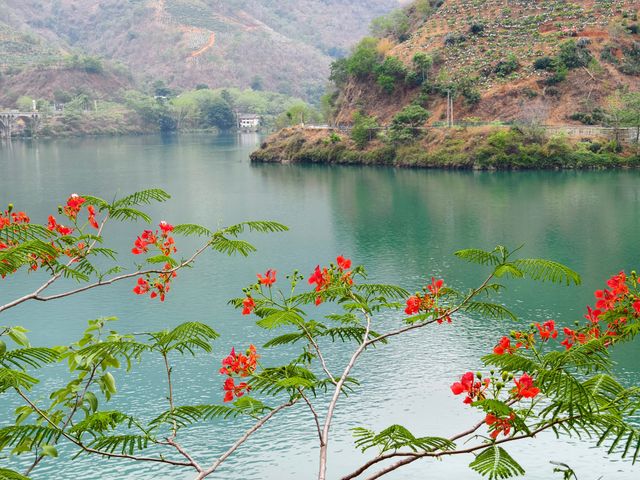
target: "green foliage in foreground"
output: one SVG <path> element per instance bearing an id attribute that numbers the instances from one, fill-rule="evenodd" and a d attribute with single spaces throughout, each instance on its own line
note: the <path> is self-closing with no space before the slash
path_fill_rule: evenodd
<path id="1" fill-rule="evenodd" d="M 187 320 L 169 329 L 122 334 L 112 328 L 114 318 L 91 319 L 82 337 L 70 345 L 31 348 L 23 327 L 0 326 L 0 362 L 0 395 L 10 395 L 19 402 L 13 422 L 0 427 L 0 451 L 27 456 L 27 475 L 41 463 L 72 451 L 72 455 L 89 455 L 190 470 L 199 480 L 209 476 L 259 429 L 282 410 L 299 405 L 312 421 L 309 436 L 318 439 L 320 480 L 324 480 L 334 411 L 356 390 L 365 388 L 354 375 L 356 364 L 405 333 L 428 328 L 448 329 L 453 336 L 462 317 L 479 316 L 495 322 L 519 320 L 507 306 L 494 302 L 505 280 L 527 279 L 562 286 L 580 285 L 582 279 L 574 270 L 553 260 L 521 257 L 521 248 L 512 250 L 500 245 L 491 250 L 474 248 L 457 251 L 455 257 L 487 271 L 478 286 L 461 290 L 435 278 L 415 295 L 400 286 L 368 282 L 366 270 L 341 256 L 325 267 L 317 266 L 309 278 L 295 271 L 284 279 L 270 269 L 228 303 L 252 318 L 267 338 L 260 351 L 251 344 L 244 355 L 233 349 L 218 365 L 209 357 L 207 378 L 217 371 L 224 376 L 222 402 L 178 403 L 174 388 L 185 381 L 201 383 L 200 377 L 174 382 L 180 372 L 175 362 L 180 357 L 211 356 L 219 334 L 209 324 Z M 524 475 L 524 468 L 507 452 L 510 442 L 532 438 L 544 431 L 575 437 L 588 436 L 614 454 L 636 461 L 640 455 L 640 428 L 637 423 L 640 386 L 625 386 L 612 375 L 611 351 L 621 343 L 631 341 L 640 333 L 640 288 L 636 271 L 627 276 L 622 271 L 607 281 L 607 290 L 598 296 L 598 314 L 589 309 L 586 325 L 565 329 L 562 343 L 554 321 L 506 329 L 503 337 L 489 344 L 482 361 L 488 374 L 467 372 L 450 387 L 453 395 L 465 394 L 463 403 L 473 409 L 472 427 L 440 437 L 416 432 L 396 423 L 377 432 L 365 425 L 353 429 L 356 449 L 380 453 L 343 478 L 378 478 L 413 461 L 468 455 L 470 468 L 491 480 Z M 151 220 L 142 207 L 170 198 L 162 189 L 148 189 L 109 202 L 97 197 L 72 195 L 62 211 L 75 226 L 71 231 L 31 224 L 21 211 L 14 221 L 11 207 L 1 217 L 0 273 L 8 276 L 37 262 L 51 278 L 34 293 L 0 305 L 0 313 L 30 300 L 55 300 L 40 295 L 59 278 L 67 275 L 84 285 L 61 296 L 68 296 L 123 280 L 138 278 L 135 294 L 147 295 L 139 286 L 171 277 L 172 272 L 189 266 L 204 250 L 246 256 L 256 249 L 240 236 L 246 232 L 284 232 L 287 227 L 272 221 L 244 222 L 214 231 L 197 224 L 158 224 L 162 233 L 148 231 L 136 240 L 134 253 L 142 259 L 133 274 L 121 274 L 119 264 L 103 272 L 93 262 L 97 256 L 116 262 L 117 254 L 101 246 L 105 221 Z M 146 407 L 141 414 L 118 410 L 111 401 L 118 392 L 118 379 L 152 357 L 165 378 L 160 390 L 147 393 L 167 402 L 163 407 Z M 220 430 L 228 446 L 229 423 L 239 418 L 251 424 L 221 456 L 207 466 L 184 446 L 192 426 L 207 424 Z M 204 244 L 187 260 L 173 260 L 171 249 L 158 256 L 151 244 L 161 250 L 174 242 L 168 234 L 200 238 Z M 66 365 L 69 376 L 45 395 L 35 388 L 51 364 Z M 283 349 L 287 359 L 278 364 L 268 359 L 272 349 Z M 0 468 L 0 478 L 21 479 L 20 473 Z M 328 356 L 338 348 L 351 357 L 346 361 Z M 79 219 L 83 207 L 90 216 L 84 227 Z M 162 247 L 148 237 L 160 234 Z"/>

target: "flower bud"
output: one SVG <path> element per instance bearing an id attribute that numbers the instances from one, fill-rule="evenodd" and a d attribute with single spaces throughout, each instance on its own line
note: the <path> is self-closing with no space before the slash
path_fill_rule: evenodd
<path id="1" fill-rule="evenodd" d="M 508 380 L 509 374 L 508 372 L 504 371 L 503 371 L 501 376 L 504 381 Z"/>
<path id="2" fill-rule="evenodd" d="M 8 213 L 11 213 L 14 207 L 15 206 L 11 203 L 9 204 L 8 205 Z"/>
<path id="3" fill-rule="evenodd" d="M 62 214 L 63 212 L 63 208 L 62 206 L 58 206 L 58 214 Z"/>
<path id="4" fill-rule="evenodd" d="M 476 376 L 478 379 L 482 379 L 482 373 L 480 372 L 476 372 Z"/>

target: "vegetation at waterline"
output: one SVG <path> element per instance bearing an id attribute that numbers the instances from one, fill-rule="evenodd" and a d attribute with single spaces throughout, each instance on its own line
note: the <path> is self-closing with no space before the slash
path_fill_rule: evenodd
<path id="1" fill-rule="evenodd" d="M 535 127 L 474 127 L 438 128 L 419 130 L 421 138 L 408 139 L 413 127 L 390 128 L 386 131 L 381 131 L 373 118 L 362 116 L 354 127 L 350 138 L 348 133 L 303 130 L 294 128 L 281 131 L 268 138 L 259 149 L 251 154 L 251 160 L 257 162 L 347 164 L 463 169 L 501 169 L 602 168 L 640 167 L 640 157 L 636 147 L 624 147 L 615 140 L 599 139 L 580 141 L 572 139 L 561 133 L 547 134 L 543 129 Z"/>
<path id="2" fill-rule="evenodd" d="M 312 122 L 319 122 L 320 116 L 316 109 L 302 100 L 271 92 L 250 89 L 242 90 L 234 88 L 213 90 L 202 84 L 191 90 L 179 92 L 166 86 L 164 82 L 158 81 L 148 87 L 146 92 L 130 89 L 117 92 L 104 99 L 87 89 L 80 88 L 69 91 L 60 89 L 53 91 L 50 98 L 24 95 L 15 100 L 15 107 L 23 111 L 31 111 L 34 102 L 41 117 L 35 133 L 31 124 L 19 133 L 28 137 L 36 133 L 40 136 L 52 136 L 90 134 L 111 134 L 205 130 L 209 129 L 224 130 L 234 129 L 237 125 L 237 113 L 251 113 L 261 117 L 261 129 L 280 128 L 297 123 L 302 119 Z"/>
<path id="3" fill-rule="evenodd" d="M 238 449 L 284 410 L 293 409 L 310 420 L 305 435 L 317 440 L 318 480 L 326 480 L 333 439 L 331 426 L 337 409 L 354 398 L 348 393 L 368 388 L 353 375 L 379 343 L 392 348 L 396 338 L 418 330 L 445 329 L 452 336 L 464 334 L 458 328 L 465 316 L 519 322 L 508 307 L 492 301 L 507 279 L 549 282 L 558 289 L 582 283 L 579 273 L 555 261 L 521 256 L 521 248 L 511 251 L 500 244 L 491 250 L 467 249 L 456 252 L 454 256 L 487 271 L 483 281 L 465 292 L 433 276 L 417 294 L 395 285 L 368 282 L 365 269 L 341 255 L 325 267 L 309 266 L 310 276 L 295 272 L 283 279 L 273 268 L 257 275 L 257 281 L 246 287 L 230 303 L 251 320 L 271 337 L 260 349 L 252 344 L 251 333 L 241 347 L 218 359 L 203 376 L 220 375 L 219 401 L 207 404 L 181 404 L 176 388 L 199 378 L 182 378 L 174 366 L 182 356 L 210 356 L 219 333 L 209 324 L 189 320 L 166 330 L 121 334 L 113 329 L 113 318 L 92 319 L 79 341 L 59 347 L 31 347 L 25 328 L 10 323 L 0 327 L 0 394 L 19 402 L 13 421 L 0 428 L 0 448 L 23 460 L 23 474 L 3 467 L 0 472 L 5 478 L 24 480 L 50 458 L 83 455 L 145 465 L 161 465 L 181 475 L 189 472 L 198 480 L 213 476 L 230 456 L 249 453 Z M 635 462 L 640 454 L 640 431 L 635 414 L 640 407 L 638 386 L 625 386 L 611 374 L 611 352 L 622 343 L 633 341 L 640 331 L 640 284 L 636 271 L 615 273 L 595 295 L 595 305 L 588 306 L 584 320 L 505 325 L 504 333 L 486 345 L 480 372 L 451 372 L 450 399 L 469 407 L 468 428 L 443 437 L 394 424 L 377 431 L 364 424 L 353 428 L 355 450 L 378 450 L 377 456 L 361 460 L 358 469 L 341 473 L 340 479 L 380 478 L 413 462 L 468 456 L 469 468 L 490 480 L 522 476 L 526 471 L 507 451 L 512 442 L 536 438 L 544 430 L 571 437 L 587 435 L 614 454 Z M 0 216 L 0 281 L 8 283 L 25 271 L 43 270 L 45 281 L 30 294 L 20 293 L 0 306 L 0 314 L 31 301 L 52 301 L 122 282 L 131 283 L 133 299 L 164 302 L 170 297 L 172 284 L 207 251 L 248 256 L 256 249 L 242 237 L 245 232 L 278 233 L 288 229 L 277 222 L 250 221 L 213 231 L 201 225 L 160 222 L 155 230 L 146 229 L 130 243 L 139 264 L 127 272 L 118 262 L 118 253 L 103 246 L 107 223 L 152 220 L 142 209 L 147 204 L 166 201 L 169 195 L 157 189 L 138 192 L 109 202 L 94 196 L 72 194 L 44 226 L 32 222 L 28 214 L 10 205 Z M 111 399 L 119 393 L 115 373 L 120 377 L 152 357 L 162 372 L 164 392 L 155 391 L 165 405 L 156 411 L 158 402 L 147 402 L 139 413 L 117 410 Z M 206 424 L 238 439 L 215 460 L 204 458 L 189 440 L 189 426 Z M 69 370 L 68 382 L 45 396 L 35 389 L 44 366 L 62 364 Z M 184 237 L 200 238 L 200 247 L 179 259 L 176 244 Z M 55 294 L 49 289 L 66 277 L 80 283 Z M 333 358 L 331 343 L 341 344 L 350 359 Z M 244 432 L 234 432 L 240 421 L 252 425 Z M 319 305 L 324 303 L 328 314 L 317 316 Z M 272 362 L 283 355 L 289 358 L 279 365 Z M 388 323 L 389 314 L 398 319 L 393 326 Z"/>

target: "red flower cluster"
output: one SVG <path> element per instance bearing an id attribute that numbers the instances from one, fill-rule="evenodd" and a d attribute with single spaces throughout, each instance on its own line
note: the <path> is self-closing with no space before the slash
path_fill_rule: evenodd
<path id="1" fill-rule="evenodd" d="M 431 282 L 427 287 L 428 292 L 423 295 L 417 294 L 408 298 L 406 302 L 406 307 L 404 311 L 407 315 L 415 315 L 421 312 L 433 312 L 437 319 L 437 322 L 441 324 L 445 321 L 451 324 L 451 318 L 447 313 L 446 309 L 437 307 L 437 300 L 444 285 L 444 281 L 441 279 L 436 280 L 433 276 Z"/>
<path id="2" fill-rule="evenodd" d="M 470 404 L 476 401 L 484 400 L 485 396 L 484 392 L 488 387 L 491 381 L 487 378 L 482 381 L 480 379 L 476 380 L 474 374 L 471 372 L 467 372 L 462 377 L 460 381 L 451 385 L 451 391 L 456 395 L 467 393 L 463 403 Z"/>
<path id="3" fill-rule="evenodd" d="M 78 195 L 74 193 L 69 197 L 65 206 L 63 209 L 64 214 L 71 219 L 75 219 L 82 208 L 82 206 L 86 200 Z"/>
<path id="4" fill-rule="evenodd" d="M 507 436 L 510 432 L 514 421 L 516 417 L 514 412 L 511 412 L 508 417 L 504 418 L 503 417 L 499 417 L 491 413 L 487 413 L 485 420 L 486 425 L 490 427 L 491 434 L 490 435 L 491 438 L 496 439 L 501 433 Z"/>
<path id="5" fill-rule="evenodd" d="M 161 302 L 165 302 L 166 295 L 170 290 L 171 285 L 170 284 L 171 280 L 177 276 L 176 272 L 171 270 L 174 268 L 167 262 L 162 269 L 165 270 L 154 279 L 153 280 L 149 274 L 144 277 L 138 277 L 137 284 L 132 291 L 138 295 L 144 295 L 150 292 L 150 298 L 152 299 L 159 298 Z"/>
<path id="6" fill-rule="evenodd" d="M 247 296 L 243 301 L 243 307 L 242 314 L 244 315 L 248 315 L 254 310 L 256 305 L 254 300 L 251 296 Z"/>
<path id="7" fill-rule="evenodd" d="M 47 229 L 50 231 L 55 231 L 62 236 L 67 236 L 73 233 L 74 229 L 70 227 L 66 227 L 62 224 L 58 224 L 55 218 L 51 214 L 48 218 L 48 222 Z"/>
<path id="8" fill-rule="evenodd" d="M 603 336 L 614 337 L 619 335 L 621 326 L 627 322 L 627 315 L 630 313 L 640 317 L 640 301 L 636 295 L 631 293 L 628 285 L 629 277 L 622 271 L 607 280 L 607 289 L 597 290 L 593 293 L 596 299 L 595 308 L 587 305 L 587 313 L 585 317 L 589 322 L 589 326 L 580 330 L 575 330 L 568 328 L 564 328 L 565 339 L 560 343 L 568 349 L 577 344 L 583 344 L 589 341 Z M 607 318 L 606 330 L 601 327 L 603 318 Z"/>
<path id="9" fill-rule="evenodd" d="M 494 346 L 493 352 L 498 355 L 508 354 L 512 354 L 516 352 L 522 345 L 519 341 L 516 345 L 512 346 L 511 341 L 509 337 L 504 336 L 501 339 L 495 347 Z"/>
<path id="10" fill-rule="evenodd" d="M 558 335 L 558 332 L 555 326 L 554 320 L 548 320 L 541 325 L 540 323 L 536 323 L 535 325 L 539 332 L 542 341 L 545 342 L 551 338 L 556 339 Z"/>
<path id="11" fill-rule="evenodd" d="M 257 361 L 259 357 L 255 346 L 252 343 L 245 354 L 235 352 L 235 348 L 232 349 L 229 355 L 222 360 L 222 368 L 220 369 L 220 373 L 226 375 L 238 375 L 242 377 L 246 377 L 254 373 L 257 367 Z"/>
<path id="12" fill-rule="evenodd" d="M 176 252 L 175 241 L 169 234 L 175 228 L 164 220 L 159 223 L 160 233 L 157 231 L 145 230 L 134 242 L 134 246 L 131 251 L 134 255 L 138 255 L 149 252 L 149 246 L 156 247 L 162 254 L 167 257 Z M 177 276 L 177 274 L 170 263 L 166 263 L 163 268 L 163 272 L 158 274 L 157 278 L 153 278 L 149 275 L 144 278 L 139 278 L 136 287 L 132 290 L 139 295 L 143 295 L 151 291 L 150 298 L 154 299 L 157 297 L 164 302 L 166 294 L 170 289 L 170 281 Z"/>
<path id="13" fill-rule="evenodd" d="M 351 260 L 339 255 L 336 259 L 337 269 L 333 267 L 329 269 L 325 267 L 321 269 L 319 265 L 317 265 L 312 275 L 309 277 L 308 282 L 311 286 L 315 284 L 315 291 L 319 293 L 326 290 L 335 282 L 339 282 L 348 285 L 353 285 L 352 272 L 348 270 L 352 264 Z M 318 295 L 315 301 L 316 306 L 322 303 L 322 297 Z"/>
<path id="14" fill-rule="evenodd" d="M 169 234 L 174 228 L 173 226 L 162 220 L 159 225 L 161 231 L 160 235 L 157 230 L 155 232 L 148 230 L 143 231 L 142 235 L 137 237 L 131 250 L 134 255 L 138 255 L 149 251 L 149 246 L 154 246 L 160 250 L 164 256 L 169 256 L 177 251 L 173 237 L 169 236 Z"/>
<path id="15" fill-rule="evenodd" d="M 224 402 L 229 402 L 234 400 L 234 398 L 239 398 L 252 389 L 246 382 L 242 382 L 236 385 L 233 376 L 236 375 L 244 378 L 253 374 L 257 367 L 258 357 L 255 345 L 250 345 L 245 355 L 236 353 L 234 347 L 227 357 L 223 359 L 220 374 L 229 376 L 225 381 L 223 388 L 225 392 Z"/>
<path id="16" fill-rule="evenodd" d="M 540 389 L 534 386 L 532 378 L 528 374 L 524 373 L 519 379 L 514 379 L 516 387 L 512 391 L 517 397 L 526 398 L 533 398 L 540 393 Z"/>
<path id="17" fill-rule="evenodd" d="M 273 285 L 276 281 L 276 271 L 271 269 L 270 269 L 265 272 L 264 276 L 260 274 L 257 274 L 257 279 L 258 277 L 259 284 L 269 286 Z"/>

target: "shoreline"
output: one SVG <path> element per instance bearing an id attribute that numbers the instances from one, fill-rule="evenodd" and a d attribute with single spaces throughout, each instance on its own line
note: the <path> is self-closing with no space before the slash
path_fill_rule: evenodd
<path id="1" fill-rule="evenodd" d="M 292 128 L 283 130 L 268 137 L 250 157 L 252 163 L 308 164 L 378 166 L 391 166 L 401 168 L 496 171 L 505 170 L 591 170 L 640 169 L 640 147 L 630 145 L 625 148 L 619 143 L 600 138 L 575 140 L 563 135 L 537 136 L 520 128 L 502 129 L 489 128 L 481 132 L 458 130 L 428 134 L 411 142 L 398 144 L 375 140 L 360 150 L 349 137 Z"/>

